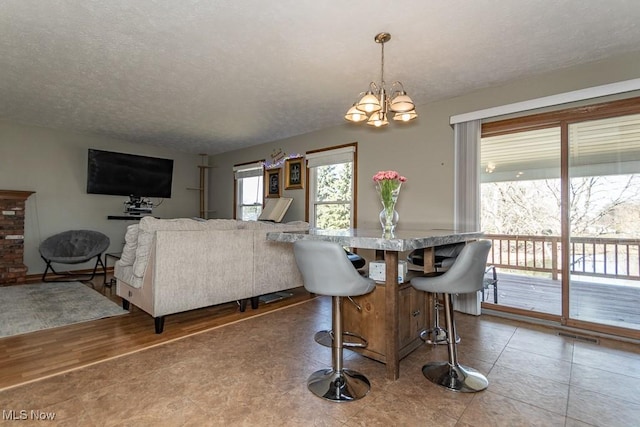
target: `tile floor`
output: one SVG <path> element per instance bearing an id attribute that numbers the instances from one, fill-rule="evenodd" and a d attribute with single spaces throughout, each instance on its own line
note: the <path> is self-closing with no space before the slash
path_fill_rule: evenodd
<path id="1" fill-rule="evenodd" d="M 458 332 L 462 339 L 459 349 L 460 361 L 487 374 L 490 384 L 486 391 L 474 394 L 453 393 L 431 384 L 421 374 L 421 365 L 428 360 L 446 359 L 446 346 L 423 346 L 401 361 L 400 380 L 386 380 L 384 365 L 345 350 L 345 366 L 363 372 L 373 384 L 369 395 L 359 401 L 337 404 L 318 399 L 306 389 L 306 378 L 314 371 L 330 364 L 330 350 L 313 342 L 314 331 L 330 327 L 330 298 L 317 298 L 307 302 L 51 378 L 0 392 L 1 424 L 95 426 L 135 425 L 140 426 L 358 426 L 626 426 L 640 425 L 640 348 L 636 345 L 603 340 L 597 344 L 560 337 L 553 330 L 488 316 L 457 315 Z M 54 412 L 55 422 L 34 421 L 31 411 Z M 15 423 L 7 419 L 12 413 L 19 417 L 26 410 L 27 421 Z"/>

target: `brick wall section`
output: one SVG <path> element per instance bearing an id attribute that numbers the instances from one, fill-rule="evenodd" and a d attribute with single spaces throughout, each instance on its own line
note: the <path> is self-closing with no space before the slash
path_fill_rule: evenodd
<path id="1" fill-rule="evenodd" d="M 25 200 L 33 193 L 26 191 L 0 190 L 0 286 L 25 283 L 27 268 L 23 263 L 24 247 L 24 231 L 25 209 Z"/>

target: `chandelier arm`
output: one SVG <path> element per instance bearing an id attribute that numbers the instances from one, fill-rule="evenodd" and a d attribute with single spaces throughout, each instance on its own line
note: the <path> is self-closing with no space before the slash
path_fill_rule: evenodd
<path id="1" fill-rule="evenodd" d="M 402 83 L 403 82 L 398 81 L 394 81 L 391 86 L 392 92 L 393 93 L 398 92 L 397 88 L 394 92 L 394 87 L 397 86 L 401 87 L 400 88 L 400 92 L 405 92 L 404 87 Z"/>

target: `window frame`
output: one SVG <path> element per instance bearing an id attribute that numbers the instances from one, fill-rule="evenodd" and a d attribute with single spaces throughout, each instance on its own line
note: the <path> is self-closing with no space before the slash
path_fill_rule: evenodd
<path id="1" fill-rule="evenodd" d="M 265 198 L 264 191 L 259 192 L 258 199 L 256 204 L 246 205 L 241 204 L 242 200 L 241 193 L 243 189 L 243 180 L 247 178 L 258 177 L 262 180 L 263 190 L 264 188 L 264 160 L 256 161 L 233 165 L 234 179 L 233 202 L 233 218 L 238 219 L 238 215 L 243 211 L 242 207 L 255 206 L 260 206 L 260 211 L 264 208 Z"/>
<path id="2" fill-rule="evenodd" d="M 358 174 L 357 161 L 357 142 L 353 143 L 329 147 L 317 150 L 308 151 L 305 156 L 306 185 L 306 193 L 305 220 L 310 223 L 310 227 L 315 228 L 316 218 L 316 206 L 323 204 L 330 204 L 325 202 L 321 203 L 316 201 L 316 182 L 317 180 L 314 168 L 325 165 L 345 163 L 337 161 L 313 166 L 308 165 L 319 162 L 324 163 L 324 161 L 319 159 L 327 159 L 334 156 L 351 154 L 352 171 L 351 188 L 351 201 L 349 202 L 350 212 L 350 228 L 357 228 L 357 178 Z"/>

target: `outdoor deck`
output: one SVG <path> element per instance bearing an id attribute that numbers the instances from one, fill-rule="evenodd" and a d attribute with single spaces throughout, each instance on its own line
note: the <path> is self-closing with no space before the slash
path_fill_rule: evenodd
<path id="1" fill-rule="evenodd" d="M 636 286 L 630 286 L 589 282 L 584 280 L 572 282 L 571 299 L 572 303 L 571 318 L 633 329 L 640 329 L 640 283 Z M 521 309 L 553 314 L 561 315 L 561 284 L 559 280 L 555 280 L 509 273 L 503 273 L 498 270 L 498 304 Z M 493 303 L 493 289 L 485 290 L 485 302 Z"/>

